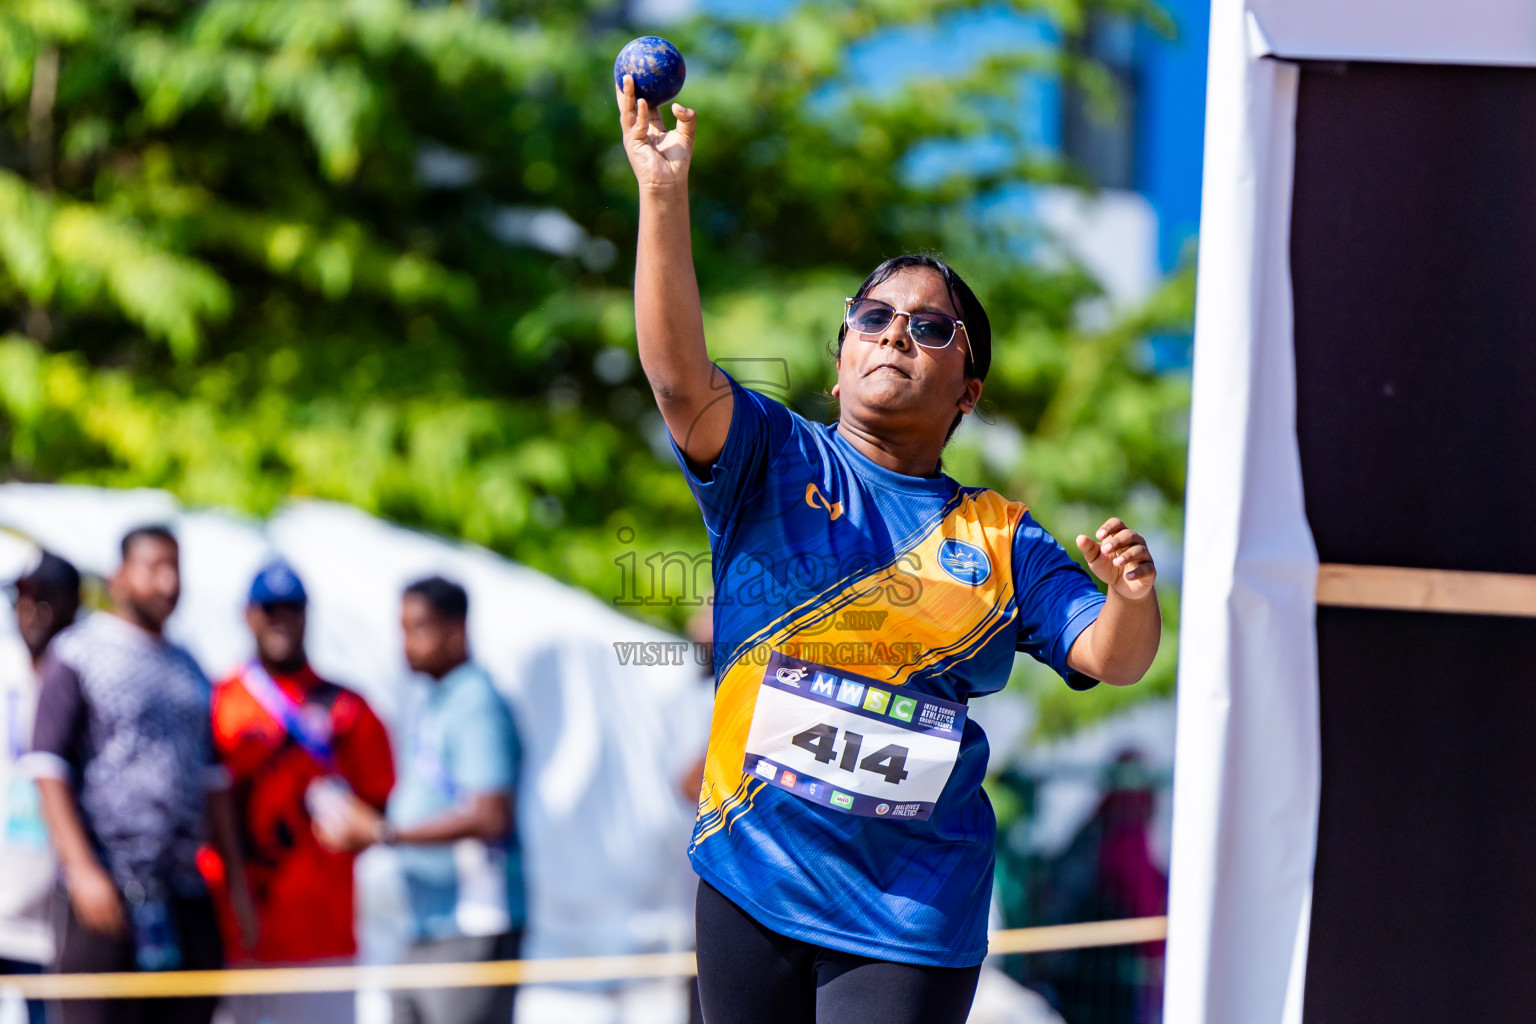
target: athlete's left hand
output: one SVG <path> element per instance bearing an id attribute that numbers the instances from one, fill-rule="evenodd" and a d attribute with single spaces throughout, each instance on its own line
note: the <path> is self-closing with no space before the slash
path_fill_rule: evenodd
<path id="1" fill-rule="evenodd" d="M 1124 599 L 1138 602 L 1152 594 L 1156 575 L 1156 568 L 1145 540 L 1140 534 L 1127 527 L 1118 517 L 1107 520 L 1096 532 L 1094 538 L 1079 534 L 1076 542 L 1094 574 L 1109 585 L 1110 589 Z"/>

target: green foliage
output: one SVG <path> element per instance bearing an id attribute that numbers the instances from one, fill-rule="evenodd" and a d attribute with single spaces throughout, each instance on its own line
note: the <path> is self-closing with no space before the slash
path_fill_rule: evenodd
<path id="1" fill-rule="evenodd" d="M 599 0 L 423 5 L 397 0 L 16 0 L 0 7 L 0 305 L 11 320 L 0 346 L 0 437 L 10 478 L 165 487 L 190 502 L 266 513 L 292 495 L 344 500 L 393 519 L 476 541 L 609 598 L 618 595 L 620 552 L 708 550 L 692 499 L 660 442 L 660 424 L 635 360 L 630 289 L 636 205 L 609 84 L 612 56 L 636 30 Z M 1015 165 L 918 188 L 897 172 L 915 145 L 983 133 L 1020 140 L 1010 101 L 1025 73 L 1067 75 L 1093 89 L 1097 70 L 1057 52 L 988 59 L 966 74 L 872 95 L 847 79 L 847 46 L 881 28 L 927 22 L 973 5 L 959 0 L 809 0 L 773 23 L 698 19 L 668 30 L 690 61 L 685 99 L 701 113 L 694 177 L 696 254 L 715 355 L 785 358 L 791 403 L 808 415 L 829 417 L 830 354 L 843 297 L 879 259 L 903 250 L 941 249 L 966 272 L 992 314 L 996 355 L 982 407 L 992 427 L 962 431 L 945 459 L 955 476 L 1025 498 L 1059 535 L 1089 530 L 1133 498 L 1138 522 L 1175 532 L 1183 485 L 1185 382 L 1148 373 L 1135 358 L 1140 337 L 1188 323 L 1191 283 L 1181 276 L 1141 315 L 1099 332 L 1077 326 L 1097 286 L 1079 267 L 1024 258 L 1019 229 L 978 218 L 974 201 L 1004 182 L 1071 180 L 1071 170 L 1023 152 Z M 1161 20 L 1138 0 L 1045 0 L 1026 5 L 1073 34 L 1094 11 Z M 647 613 L 677 626 L 690 609 L 660 604 Z"/>

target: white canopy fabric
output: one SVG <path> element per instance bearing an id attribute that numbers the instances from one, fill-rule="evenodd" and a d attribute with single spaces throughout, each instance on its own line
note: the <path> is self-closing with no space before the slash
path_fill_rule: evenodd
<path id="1" fill-rule="evenodd" d="M 1252 0 L 1247 4 L 1260 36 L 1267 41 L 1267 52 L 1290 59 L 1360 60 L 1477 65 L 1536 66 L 1536 5 L 1526 0 Z M 1226 2 L 1215 0 L 1212 16 Z"/>
<path id="2" fill-rule="evenodd" d="M 1289 232 L 1298 71 L 1279 57 L 1536 66 L 1536 5 L 1527 0 L 1212 0 L 1178 697 L 1169 937 L 1164 1019 L 1179 1024 L 1300 1024 L 1305 973 L 1320 778 L 1315 610 L 1317 558 L 1304 512 L 1297 441 Z"/>
<path id="3" fill-rule="evenodd" d="M 1240 4 L 1217 2 L 1213 11 L 1193 392 L 1181 636 L 1165 1019 L 1186 1024 L 1299 1021 L 1319 779 L 1314 611 L 1316 556 L 1304 515 L 1295 433 L 1288 231 L 1296 73 L 1294 66 L 1257 58 Z"/>
<path id="4" fill-rule="evenodd" d="M 688 948 L 691 943 L 692 891 L 685 853 L 694 804 L 679 791 L 678 780 L 705 746 L 712 696 L 709 682 L 691 661 L 682 667 L 621 665 L 613 643 L 677 639 L 619 613 L 595 598 L 486 551 L 387 524 L 348 506 L 311 502 L 292 504 L 266 523 L 222 512 L 184 512 L 163 492 L 15 484 L 0 486 L 0 528 L 14 530 L 74 561 L 84 571 L 106 576 L 116 567 L 120 535 L 136 524 L 170 522 L 182 543 L 183 598 L 167 630 L 216 678 L 252 653 L 242 615 L 251 579 L 265 560 L 278 553 L 295 565 L 311 597 L 308 640 L 312 662 L 321 674 L 360 691 L 401 736 L 399 714 L 411 676 L 400 652 L 399 595 L 409 581 L 435 573 L 460 581 L 470 593 L 471 649 L 512 703 L 526 757 L 518 814 L 529 880 L 530 917 L 524 955 L 539 957 L 610 955 Z M 26 548 L 13 537 L 0 541 L 0 566 L 15 569 Z"/>

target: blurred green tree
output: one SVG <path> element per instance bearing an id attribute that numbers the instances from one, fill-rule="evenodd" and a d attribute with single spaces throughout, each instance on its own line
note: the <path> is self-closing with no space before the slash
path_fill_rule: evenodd
<path id="1" fill-rule="evenodd" d="M 636 206 L 610 89 L 612 56 L 636 30 L 610 0 L 554 0 L 438 5 L 386 0 L 15 0 L 0 8 L 0 307 L 10 322 L 0 346 L 0 427 L 7 478 L 163 487 L 191 503 L 266 512 L 294 495 L 347 501 L 395 520 L 475 541 L 611 599 L 620 596 L 619 559 L 638 552 L 708 552 L 690 495 L 660 441 L 662 429 L 635 361 L 630 291 Z M 927 23 L 976 4 L 962 0 L 807 0 L 770 22 L 700 18 L 668 29 L 690 60 L 686 99 L 702 116 L 694 175 L 696 254 L 712 348 L 719 357 L 784 359 L 780 397 L 817 419 L 830 416 L 831 354 L 842 298 L 878 260 L 902 250 L 940 249 L 962 268 L 989 306 L 997 351 L 982 408 L 993 425 L 961 431 L 946 460 L 953 474 L 1026 499 L 1061 536 L 1092 528 L 1110 509 L 1176 537 L 1184 467 L 1185 382 L 1153 373 L 1134 357 L 1142 336 L 1188 324 L 1192 287 L 1179 277 L 1147 309 L 1107 330 L 1082 330 L 1078 313 L 1100 293 L 1079 265 L 1032 259 L 1017 230 L 977 214 L 977 200 L 1006 181 L 1072 181 L 1070 169 L 1024 151 L 1008 166 L 918 184 L 900 170 L 918 145 L 983 135 L 1019 141 L 1013 98 L 1025 73 L 1065 76 L 1092 93 L 1103 77 L 1066 48 L 985 59 L 965 73 L 873 93 L 850 78 L 848 47 L 878 29 Z M 1095 13 L 1159 20 L 1141 0 L 1052 0 L 1028 6 L 1070 38 Z M 677 625 L 694 609 L 660 598 L 635 612 Z M 1171 688 L 1172 635 L 1151 690 Z M 1066 727 L 1111 699 L 1046 718 Z"/>

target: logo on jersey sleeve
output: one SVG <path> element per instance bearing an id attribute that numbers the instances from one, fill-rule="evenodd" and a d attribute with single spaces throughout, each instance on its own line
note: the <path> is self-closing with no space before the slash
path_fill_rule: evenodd
<path id="1" fill-rule="evenodd" d="M 953 538 L 947 538 L 939 546 L 937 557 L 940 566 L 947 574 L 959 582 L 972 586 L 981 586 L 991 575 L 991 564 L 987 555 L 979 546 Z"/>

